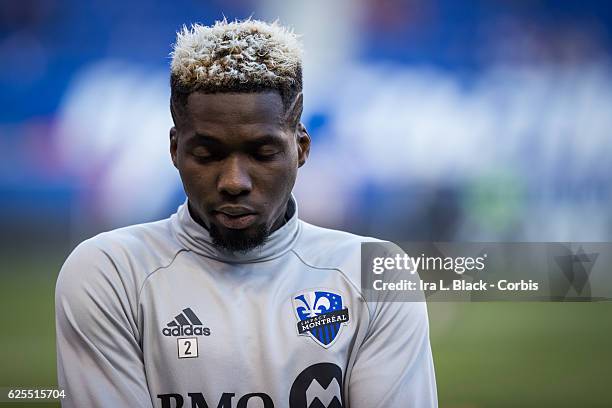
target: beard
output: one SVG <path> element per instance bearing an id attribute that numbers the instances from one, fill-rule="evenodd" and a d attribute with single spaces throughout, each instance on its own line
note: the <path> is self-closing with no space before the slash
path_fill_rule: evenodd
<path id="1" fill-rule="evenodd" d="M 254 226 L 250 231 L 226 229 L 222 230 L 212 223 L 209 229 L 209 233 L 213 241 L 213 244 L 223 249 L 233 252 L 238 252 L 245 253 L 263 245 L 267 240 L 270 234 L 270 230 L 263 224 Z"/>

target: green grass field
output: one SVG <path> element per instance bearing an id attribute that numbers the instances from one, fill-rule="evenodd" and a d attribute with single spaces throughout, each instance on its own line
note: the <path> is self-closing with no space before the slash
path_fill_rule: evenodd
<path id="1" fill-rule="evenodd" d="M 436 367 L 440 407 L 462 408 L 493 407 L 612 407 L 612 303 L 430 303 L 431 338 Z M 53 298 L 55 278 L 62 259 L 57 256 L 38 255 L 25 263 L 5 262 L 8 267 L 2 272 L 0 295 L 0 388 L 36 388 L 56 386 Z M 59 404 L 32 403 L 28 405 L 6 404 L 1 406 L 53 407 Z"/>
<path id="2" fill-rule="evenodd" d="M 612 390 L 610 386 L 612 375 L 612 303 L 476 303 L 448 304 L 439 303 L 430 305 L 431 336 L 437 375 L 440 407 L 612 407 Z"/>

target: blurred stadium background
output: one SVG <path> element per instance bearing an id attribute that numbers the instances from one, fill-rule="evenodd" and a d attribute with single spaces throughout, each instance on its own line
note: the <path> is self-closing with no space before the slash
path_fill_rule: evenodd
<path id="1" fill-rule="evenodd" d="M 48 387 L 56 385 L 53 309 L 54 282 L 63 260 L 78 241 L 110 228 L 167 217 L 184 198 L 168 153 L 169 110 L 168 55 L 177 28 L 192 22 L 210 23 L 222 17 L 276 19 L 295 28 L 305 43 L 305 122 L 313 138 L 312 157 L 302 171 L 295 190 L 303 219 L 317 224 L 392 240 L 543 241 L 612 241 L 612 4 L 596 1 L 339 0 L 291 2 L 275 0 L 149 2 L 41 0 L 0 1 L 0 195 L 1 257 L 0 287 L 0 388 Z M 612 407 L 611 304 L 517 303 L 435 304 L 429 306 L 441 407 Z"/>

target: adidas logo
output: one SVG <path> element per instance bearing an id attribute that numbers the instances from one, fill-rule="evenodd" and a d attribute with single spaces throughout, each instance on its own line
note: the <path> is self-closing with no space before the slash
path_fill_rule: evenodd
<path id="1" fill-rule="evenodd" d="M 187 336 L 200 335 L 209 336 L 211 333 L 210 328 L 204 327 L 202 322 L 190 308 L 182 309 L 182 313 L 178 314 L 172 321 L 168 323 L 166 327 L 162 329 L 162 334 L 165 336 Z"/>

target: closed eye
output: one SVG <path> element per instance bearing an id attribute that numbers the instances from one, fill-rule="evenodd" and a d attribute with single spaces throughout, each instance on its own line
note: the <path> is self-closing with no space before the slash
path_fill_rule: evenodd
<path id="1" fill-rule="evenodd" d="M 197 147 L 193 149 L 192 153 L 195 157 L 204 159 L 211 158 L 212 154 L 209 148 L 204 146 L 197 146 Z"/>
<path id="2" fill-rule="evenodd" d="M 254 153 L 254 157 L 259 160 L 265 161 L 274 159 L 277 155 L 283 151 L 283 149 L 276 145 L 272 144 L 267 144 L 258 147 Z"/>

